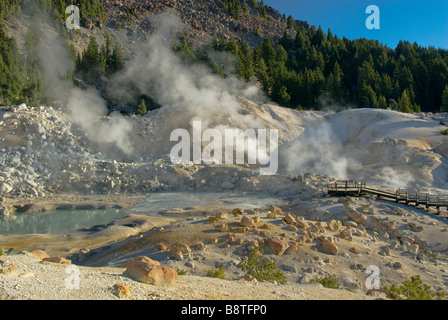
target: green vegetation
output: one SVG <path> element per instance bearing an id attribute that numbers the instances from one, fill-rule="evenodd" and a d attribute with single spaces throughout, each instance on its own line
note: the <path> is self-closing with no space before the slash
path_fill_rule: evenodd
<path id="1" fill-rule="evenodd" d="M 442 95 L 442 103 L 441 112 L 448 112 L 448 83 L 445 87 L 445 88 Z"/>
<path id="2" fill-rule="evenodd" d="M 227 11 L 229 15 L 231 15 L 233 18 L 238 20 L 240 16 L 240 14 L 243 10 L 243 8 L 239 0 L 221 0 L 220 2 L 219 0 L 219 5 Z"/>
<path id="3" fill-rule="evenodd" d="M 188 274 L 187 273 L 187 271 L 183 269 L 176 269 L 176 273 L 180 276 Z"/>
<path id="4" fill-rule="evenodd" d="M 0 255 L 1 257 L 4 253 L 3 249 L 4 248 L 0 247 Z"/>
<path id="5" fill-rule="evenodd" d="M 242 5 L 240 0 L 218 0 L 217 2 L 219 6 L 225 9 L 228 13 L 230 15 L 236 20 L 240 19 L 240 16 L 241 12 L 246 12 L 249 10 L 246 4 Z M 263 1 L 259 2 L 255 0 L 253 0 L 252 3 L 252 7 L 258 10 L 263 19 L 267 19 L 267 11 L 269 7 L 266 5 L 264 5 Z"/>
<path id="6" fill-rule="evenodd" d="M 40 76 L 41 72 L 36 62 L 35 51 L 36 40 L 35 35 L 30 32 L 25 36 L 25 46 L 27 50 L 26 55 L 22 57 L 19 52 L 15 39 L 7 36 L 2 24 L 0 24 L 0 105 L 10 105 L 24 102 L 26 103 L 37 102 L 43 98 L 44 94 L 44 90 Z"/>
<path id="7" fill-rule="evenodd" d="M 441 291 L 432 291 L 431 286 L 423 283 L 419 275 L 413 276 L 409 279 L 404 281 L 403 285 L 399 286 L 393 283 L 390 287 L 384 286 L 384 288 L 389 298 L 396 300 L 426 300 L 441 299 L 445 298 L 446 294 Z"/>
<path id="8" fill-rule="evenodd" d="M 436 112 L 448 110 L 448 51 L 431 47 L 426 48 L 402 40 L 395 49 L 388 48 L 377 41 L 364 39 L 350 40 L 346 38 L 340 39 L 329 30 L 326 35 L 321 28 L 300 26 L 295 37 L 291 38 L 286 30 L 277 44 L 270 37 L 252 49 L 244 39 L 228 38 L 216 38 L 211 46 L 214 50 L 230 52 L 236 56 L 235 73 L 242 79 L 249 81 L 254 77 L 258 80 L 269 97 L 280 104 L 291 108 L 322 109 L 327 107 L 322 98 L 330 98 L 331 104 L 350 105 L 369 108 L 386 108 L 390 106 L 402 112 Z M 190 57 L 196 57 L 190 46 L 184 43 L 185 50 Z M 212 65 L 212 69 L 218 74 L 222 75 L 222 68 Z M 290 27 L 295 27 L 294 19 L 288 18 L 287 22 Z M 207 57 L 201 56 L 201 61 L 207 61 Z"/>
<path id="9" fill-rule="evenodd" d="M 441 132 L 441 134 L 446 135 L 448 135 L 448 128 L 444 130 Z"/>
<path id="10" fill-rule="evenodd" d="M 214 73 L 224 77 L 230 76 L 228 66 L 221 65 L 208 55 L 213 50 L 232 53 L 236 57 L 232 72 L 245 81 L 257 81 L 269 98 L 283 106 L 298 109 L 324 109 L 332 105 L 352 105 L 367 108 L 392 108 L 404 112 L 448 112 L 448 50 L 424 47 L 401 40 L 394 50 L 374 40 L 339 38 L 329 30 L 325 33 L 321 27 L 297 27 L 293 17 L 283 15 L 281 19 L 287 26 L 278 43 L 267 37 L 254 47 L 243 39 L 215 37 L 213 42 L 205 46 L 193 47 L 184 36 L 180 44 L 174 47 L 175 51 L 182 54 L 188 63 L 206 63 Z M 41 13 L 56 17 L 56 28 L 68 39 L 75 31 L 68 31 L 62 26 L 67 16 L 64 9 L 72 2 L 68 0 L 0 0 L 0 106 L 21 103 L 45 103 L 50 100 L 45 94 L 40 67 L 36 58 L 37 36 L 30 31 L 25 38 L 24 54 L 20 55 L 16 42 L 5 34 L 2 21 L 22 12 L 28 12 L 31 6 Z M 74 72 L 67 77 L 80 76 L 88 85 L 106 87 L 104 79 L 123 68 L 125 59 L 122 47 L 117 43 L 113 44 L 110 35 L 106 34 L 106 45 L 100 46 L 93 35 L 85 51 L 76 56 L 73 48 L 69 48 L 76 66 Z M 76 4 L 80 7 L 81 25 L 89 27 L 93 25 L 101 26 L 106 20 L 105 9 L 100 0 L 79 0 Z M 237 20 L 243 11 L 249 11 L 250 2 L 238 0 L 215 0 L 218 4 Z M 149 97 L 143 96 L 136 88 L 132 105 L 138 114 L 144 114 L 149 110 L 158 107 Z M 253 0 L 250 9 L 262 19 L 267 17 L 270 8 L 261 1 Z M 135 7 L 126 8 L 128 15 L 136 14 Z M 287 32 L 296 29 L 294 38 Z M 254 34 L 259 30 L 254 26 Z"/>
<path id="11" fill-rule="evenodd" d="M 241 269 L 251 275 L 259 281 L 277 281 L 281 284 L 286 284 L 286 278 L 282 272 L 277 268 L 275 261 L 265 258 L 263 249 L 252 249 L 250 253 L 249 257 L 241 261 L 239 265 Z"/>
<path id="12" fill-rule="evenodd" d="M 21 11 L 21 0 L 0 0 L 0 21 L 1 23 L 5 20 L 15 15 Z"/>
<path id="13" fill-rule="evenodd" d="M 140 115 L 144 115 L 146 114 L 148 110 L 147 109 L 147 105 L 146 107 L 145 101 L 146 100 L 142 99 L 140 104 L 139 105 L 136 110 L 136 113 Z"/>
<path id="14" fill-rule="evenodd" d="M 90 39 L 88 46 L 80 56 L 79 54 L 76 60 L 75 72 L 82 75 L 87 83 L 91 85 L 98 85 L 101 81 L 102 77 L 110 75 L 122 69 L 124 65 L 124 55 L 123 50 L 120 44 L 116 43 L 112 50 L 112 42 L 109 33 L 106 33 L 106 42 L 105 46 L 99 47 L 96 39 L 93 35 Z"/>
<path id="15" fill-rule="evenodd" d="M 225 279 L 225 269 L 224 267 L 220 267 L 219 269 L 212 268 L 212 269 L 207 271 L 206 275 L 209 277 L 213 277 L 221 279 Z"/>
<path id="16" fill-rule="evenodd" d="M 65 13 L 66 7 L 72 4 L 79 6 L 80 20 L 81 25 L 85 27 L 89 27 L 95 23 L 100 27 L 105 23 L 106 19 L 106 15 L 103 4 L 98 0 L 79 0 L 76 2 L 69 0 L 38 0 L 39 3 L 36 6 L 50 12 L 52 12 L 55 19 L 58 24 L 64 24 L 66 19 L 69 16 Z"/>
<path id="17" fill-rule="evenodd" d="M 313 279 L 313 282 L 320 283 L 323 287 L 333 289 L 337 289 L 341 286 L 340 285 L 336 278 L 335 278 L 331 276 L 325 276 L 327 277 L 317 278 Z"/>
<path id="18" fill-rule="evenodd" d="M 4 28 L 3 21 L 11 18 L 20 12 L 28 14 L 33 11 L 33 16 L 40 15 L 49 15 L 54 17 L 57 24 L 56 28 L 62 32 L 67 32 L 62 26 L 67 16 L 65 12 L 66 7 L 72 3 L 68 0 L 39 0 L 35 1 L 25 0 L 0 0 L 0 105 L 8 105 L 22 103 L 31 104 L 48 103 L 52 100 L 45 95 L 45 89 L 43 83 L 43 74 L 37 58 L 37 51 L 38 35 L 32 30 L 36 29 L 31 27 L 24 38 L 24 53 L 20 54 L 15 39 L 7 36 Z M 87 61 L 85 65 L 78 65 L 78 71 L 85 71 L 84 67 L 92 67 L 86 75 L 87 82 L 91 84 L 104 73 L 118 70 L 124 62 L 124 56 L 120 48 L 115 48 L 111 55 L 104 61 L 104 54 L 96 56 L 93 52 L 95 48 L 93 44 L 88 48 Z M 80 7 L 81 23 L 87 19 L 93 19 L 102 24 L 105 20 L 105 13 L 102 4 L 97 0 L 81 0 L 76 4 Z M 73 57 L 73 48 L 68 47 L 69 50 Z M 105 66 L 110 66 L 108 70 L 102 71 Z M 73 74 L 67 76 L 72 78 Z"/>

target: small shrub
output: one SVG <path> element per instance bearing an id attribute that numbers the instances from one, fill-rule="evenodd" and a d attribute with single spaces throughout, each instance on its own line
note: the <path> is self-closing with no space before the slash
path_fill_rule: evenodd
<path id="1" fill-rule="evenodd" d="M 441 132 L 443 135 L 448 135 L 448 128 L 446 129 Z"/>
<path id="2" fill-rule="evenodd" d="M 327 277 L 317 278 L 313 279 L 314 282 L 319 283 L 324 287 L 327 288 L 333 289 L 337 289 L 341 286 L 340 285 L 336 278 L 335 278 L 331 276 L 325 276 Z"/>
<path id="3" fill-rule="evenodd" d="M 251 275 L 255 278 L 260 281 L 277 281 L 281 284 L 286 283 L 286 278 L 282 272 L 277 268 L 276 263 L 272 260 L 265 258 L 263 249 L 254 249 L 250 251 L 250 256 L 239 263 L 241 269 Z"/>
<path id="4" fill-rule="evenodd" d="M 176 271 L 179 276 L 186 275 L 187 273 L 187 271 L 183 269 L 176 269 Z"/>
<path id="5" fill-rule="evenodd" d="M 4 248 L 0 247 L 0 255 L 1 257 L 4 253 L 3 249 Z"/>
<path id="6" fill-rule="evenodd" d="M 224 267 L 222 267 L 218 269 L 212 268 L 211 270 L 207 271 L 207 276 L 209 277 L 213 277 L 221 279 L 225 279 L 225 271 Z"/>
<path id="7" fill-rule="evenodd" d="M 414 276 L 407 280 L 405 280 L 401 286 L 397 286 L 396 284 L 392 284 L 390 287 L 384 286 L 384 290 L 391 299 L 398 300 L 431 300 L 435 298 L 440 299 L 445 298 L 446 294 L 441 291 L 432 291 L 430 286 L 423 283 L 419 275 Z"/>

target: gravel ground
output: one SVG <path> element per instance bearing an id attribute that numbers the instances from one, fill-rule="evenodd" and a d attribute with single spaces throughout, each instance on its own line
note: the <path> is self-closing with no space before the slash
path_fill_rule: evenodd
<path id="1" fill-rule="evenodd" d="M 48 262 L 43 262 L 29 253 L 11 255 L 3 255 L 0 259 L 4 268 L 12 264 L 16 265 L 16 270 L 6 274 L 0 274 L 0 299 L 7 300 L 115 300 L 120 299 L 114 294 L 113 284 L 125 283 L 130 287 L 132 294 L 132 299 L 139 300 L 280 300 L 307 300 L 324 299 L 328 300 L 339 299 L 371 299 L 372 297 L 353 293 L 343 290 L 326 289 L 318 285 L 306 285 L 292 284 L 280 285 L 272 283 L 241 280 L 223 280 L 214 278 L 186 275 L 179 277 L 175 287 L 160 287 L 137 282 L 122 273 L 126 270 L 122 268 L 96 268 L 59 264 Z M 72 280 L 76 274 L 79 270 L 79 288 L 69 288 L 76 286 L 76 282 Z"/>

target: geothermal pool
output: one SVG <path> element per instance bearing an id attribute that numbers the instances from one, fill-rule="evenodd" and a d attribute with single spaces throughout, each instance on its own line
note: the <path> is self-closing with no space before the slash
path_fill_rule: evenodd
<path id="1" fill-rule="evenodd" d="M 106 224 L 120 218 L 123 218 L 126 214 L 124 210 L 114 209 L 106 210 L 57 210 L 34 214 L 16 214 L 8 218 L 0 219 L 0 235 L 21 234 L 47 234 L 68 232 L 97 225 Z"/>
<path id="2" fill-rule="evenodd" d="M 232 209 L 238 207 L 247 209 L 262 208 L 277 204 L 289 200 L 285 197 L 264 193 L 237 193 L 203 192 L 155 192 L 149 194 L 142 202 L 129 209 L 104 209 L 82 210 L 57 210 L 31 214 L 22 213 L 16 214 L 8 218 L 0 218 L 0 235 L 27 234 L 45 234 L 66 233 L 84 229 L 88 229 L 93 226 L 104 225 L 125 217 L 129 214 L 142 214 L 154 216 L 163 216 L 163 211 L 177 208 L 187 210 L 193 207 L 205 207 L 210 210 L 217 209 Z"/>

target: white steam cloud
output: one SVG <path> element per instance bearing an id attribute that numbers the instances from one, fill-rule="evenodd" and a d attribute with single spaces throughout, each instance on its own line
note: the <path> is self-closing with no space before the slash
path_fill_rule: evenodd
<path id="1" fill-rule="evenodd" d="M 126 63 L 125 70 L 110 79 L 109 84 L 110 94 L 119 99 L 131 99 L 130 93 L 132 88 L 137 88 L 141 94 L 149 96 L 162 106 L 169 106 L 180 111 L 184 121 L 190 120 L 189 126 L 193 120 L 201 120 L 204 128 L 221 125 L 231 124 L 243 129 L 247 127 L 259 128 L 260 124 L 252 117 L 241 113 L 241 107 L 235 99 L 236 94 L 251 99 L 258 100 L 263 99 L 261 93 L 255 84 L 247 84 L 233 76 L 226 78 L 213 74 L 209 68 L 200 64 L 189 65 L 182 61 L 181 57 L 171 49 L 172 37 L 187 28 L 173 12 L 166 12 L 155 16 L 150 19 L 158 26 L 158 30 L 150 36 L 149 40 L 143 47 L 143 52 Z M 216 59 L 224 59 L 219 54 Z"/>
<path id="2" fill-rule="evenodd" d="M 68 72 L 74 68 L 73 63 L 68 54 L 64 45 L 64 41 L 55 33 L 45 39 L 41 39 L 38 48 L 38 54 L 40 63 L 44 71 L 44 79 L 47 90 L 47 94 L 60 101 L 65 107 L 65 111 L 69 121 L 77 125 L 84 130 L 90 140 L 96 143 L 101 147 L 108 149 L 113 148 L 117 148 L 127 155 L 131 154 L 133 149 L 130 137 L 131 137 L 132 125 L 123 117 L 118 113 L 111 114 L 110 117 L 106 117 L 108 112 L 106 104 L 97 90 L 93 89 L 87 90 L 82 90 L 74 86 L 73 84 L 67 77 Z"/>
<path id="3" fill-rule="evenodd" d="M 327 175 L 343 179 L 348 179 L 348 170 L 349 164 L 354 161 L 343 154 L 344 148 L 342 142 L 334 133 L 329 123 L 325 120 L 319 120 L 307 125 L 303 133 L 297 138 L 281 147 L 280 157 L 283 168 L 290 172 L 301 173 L 313 172 L 312 173 Z"/>

